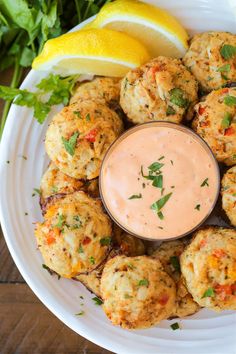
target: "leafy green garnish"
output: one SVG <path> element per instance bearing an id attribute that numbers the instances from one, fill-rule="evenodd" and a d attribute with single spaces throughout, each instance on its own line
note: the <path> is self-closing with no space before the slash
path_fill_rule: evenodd
<path id="1" fill-rule="evenodd" d="M 35 191 L 40 197 L 41 193 L 41 190 L 37 188 L 33 188 L 34 193 Z"/>
<path id="2" fill-rule="evenodd" d="M 199 204 L 197 204 L 194 209 L 198 210 L 199 212 L 201 205 Z"/>
<path id="3" fill-rule="evenodd" d="M 166 195 L 152 204 L 151 207 L 151 209 L 157 212 L 157 213 L 162 209 L 169 199 L 171 197 L 172 193 L 170 193 Z"/>
<path id="4" fill-rule="evenodd" d="M 72 156 L 74 155 L 78 136 L 79 136 L 79 132 L 75 132 L 69 139 L 68 141 L 66 138 L 62 137 L 62 142 L 66 151 Z"/>
<path id="5" fill-rule="evenodd" d="M 100 240 L 101 247 L 102 246 L 110 245 L 111 241 L 111 237 L 105 237 L 101 239 Z"/>
<path id="6" fill-rule="evenodd" d="M 152 184 L 154 187 L 162 189 L 163 187 L 163 176 L 161 175 L 157 175 L 159 176 L 155 176 L 154 180 L 153 178 L 153 182 Z"/>
<path id="7" fill-rule="evenodd" d="M 85 121 L 90 121 L 91 120 L 90 115 L 89 113 L 88 113 L 85 118 L 87 120 Z"/>
<path id="8" fill-rule="evenodd" d="M 138 286 L 148 286 L 149 284 L 149 283 L 148 279 L 143 279 L 138 282 Z"/>
<path id="9" fill-rule="evenodd" d="M 164 218 L 164 216 L 162 212 L 160 210 L 157 214 L 160 219 L 163 220 Z"/>
<path id="10" fill-rule="evenodd" d="M 230 64 L 226 64 L 220 67 L 215 71 L 219 72 L 229 72 L 231 68 Z"/>
<path id="11" fill-rule="evenodd" d="M 208 182 L 209 178 L 207 178 L 202 182 L 201 187 L 206 186 L 210 187 L 209 186 L 209 183 Z"/>
<path id="12" fill-rule="evenodd" d="M 222 46 L 220 50 L 220 53 L 223 58 L 227 60 L 228 59 L 230 59 L 236 55 L 236 47 L 231 45 L 226 44 Z"/>
<path id="13" fill-rule="evenodd" d="M 50 275 L 54 274 L 53 273 L 53 272 L 46 264 L 42 264 L 42 267 L 46 270 L 47 270 Z"/>
<path id="14" fill-rule="evenodd" d="M 137 195 L 132 195 L 128 198 L 129 200 L 136 199 L 141 199 L 142 198 L 142 194 L 140 193 Z"/>
<path id="15" fill-rule="evenodd" d="M 187 108 L 189 104 L 189 100 L 184 97 L 185 93 L 182 89 L 178 88 L 173 88 L 175 89 L 170 90 L 170 100 L 171 102 L 179 107 L 183 108 Z"/>
<path id="16" fill-rule="evenodd" d="M 64 225 L 66 220 L 65 221 L 65 216 L 62 214 L 60 214 L 58 215 L 57 224 L 55 224 L 55 227 L 59 227 L 57 228 L 62 229 Z"/>
<path id="17" fill-rule="evenodd" d="M 233 106 L 236 105 L 236 97 L 234 96 L 232 96 L 228 95 L 224 97 L 224 103 L 229 106 Z"/>
<path id="18" fill-rule="evenodd" d="M 169 106 L 168 105 L 166 112 L 166 114 L 167 116 L 174 115 L 176 112 L 173 107 Z"/>
<path id="19" fill-rule="evenodd" d="M 94 301 L 95 305 L 98 305 L 99 306 L 103 304 L 103 301 L 97 297 L 93 297 L 92 300 Z"/>
<path id="20" fill-rule="evenodd" d="M 73 112 L 78 118 L 82 119 L 81 112 L 79 111 L 73 111 Z"/>
<path id="21" fill-rule="evenodd" d="M 176 271 L 180 272 L 180 267 L 179 258 L 176 256 L 171 256 L 170 258 L 170 262 L 172 266 L 173 266 Z"/>
<path id="22" fill-rule="evenodd" d="M 153 163 L 147 168 L 153 172 L 155 172 L 161 169 L 164 165 L 163 163 L 155 162 Z"/>
<path id="23" fill-rule="evenodd" d="M 81 316 L 85 314 L 85 312 L 83 311 L 80 312 L 75 314 L 75 316 Z"/>
<path id="24" fill-rule="evenodd" d="M 159 161 L 165 158 L 164 154 L 163 156 L 162 156 L 157 160 Z"/>
<path id="25" fill-rule="evenodd" d="M 228 128 L 231 124 L 232 119 L 232 115 L 228 112 L 226 112 L 223 119 L 222 119 L 221 123 L 221 127 L 224 129 Z"/>
<path id="26" fill-rule="evenodd" d="M 169 326 L 173 329 L 171 330 L 174 330 L 180 329 L 180 327 L 178 323 L 177 322 L 172 324 Z"/>
<path id="27" fill-rule="evenodd" d="M 91 264 L 95 265 L 93 264 L 95 264 L 95 259 L 92 255 L 89 259 Z"/>
<path id="28" fill-rule="evenodd" d="M 213 288 L 211 287 L 207 289 L 204 293 L 202 297 L 203 298 L 207 297 L 211 297 L 215 296 L 215 292 Z"/>
<path id="29" fill-rule="evenodd" d="M 80 245 L 78 251 L 78 253 L 84 253 L 84 251 L 82 245 Z"/>

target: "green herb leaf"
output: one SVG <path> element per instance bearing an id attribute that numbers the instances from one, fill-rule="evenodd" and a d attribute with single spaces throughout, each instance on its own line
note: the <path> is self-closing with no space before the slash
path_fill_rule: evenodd
<path id="1" fill-rule="evenodd" d="M 55 223 L 55 227 L 60 228 L 58 229 L 62 229 L 65 223 L 65 216 L 63 214 L 59 214 L 58 217 L 57 221 L 58 221 L 56 225 Z"/>
<path id="2" fill-rule="evenodd" d="M 227 65 L 224 65 L 220 67 L 215 71 L 219 72 L 229 72 L 231 68 L 230 64 L 225 64 Z"/>
<path id="3" fill-rule="evenodd" d="M 224 103 L 229 106 L 233 106 L 236 105 L 236 97 L 234 96 L 232 96 L 228 95 L 224 97 Z"/>
<path id="4" fill-rule="evenodd" d="M 168 105 L 166 112 L 166 114 L 167 116 L 174 115 L 176 112 L 173 107 L 169 106 Z"/>
<path id="5" fill-rule="evenodd" d="M 170 100 L 171 102 L 179 107 L 183 108 L 187 108 L 189 104 L 188 98 L 187 100 L 185 97 L 185 93 L 182 89 L 178 88 L 173 88 L 175 89 L 170 90 Z"/>
<path id="6" fill-rule="evenodd" d="M 151 205 L 151 209 L 157 212 L 158 212 L 162 209 L 169 199 L 171 197 L 172 193 L 170 193 L 166 195 Z"/>
<path id="7" fill-rule="evenodd" d="M 85 312 L 83 311 L 80 312 L 75 314 L 75 316 L 81 316 L 85 314 Z"/>
<path id="8" fill-rule="evenodd" d="M 127 199 L 131 200 L 134 199 L 138 199 L 142 198 L 142 194 L 140 193 L 137 195 L 132 195 Z"/>
<path id="9" fill-rule="evenodd" d="M 163 220 L 164 218 L 164 216 L 162 212 L 160 210 L 157 214 L 160 219 Z"/>
<path id="10" fill-rule="evenodd" d="M 221 123 L 221 127 L 224 129 L 228 128 L 231 124 L 232 119 L 232 115 L 228 112 L 226 112 L 223 119 L 222 119 Z"/>
<path id="11" fill-rule="evenodd" d="M 153 163 L 147 168 L 153 172 L 155 172 L 161 169 L 164 165 L 163 163 L 155 162 Z"/>
<path id="12" fill-rule="evenodd" d="M 34 193 L 35 192 L 40 196 L 41 196 L 41 192 L 40 189 L 36 188 L 33 188 Z"/>
<path id="13" fill-rule="evenodd" d="M 80 245 L 78 251 L 78 253 L 84 253 L 84 251 L 82 245 Z"/>
<path id="14" fill-rule="evenodd" d="M 97 297 L 93 297 L 92 300 L 94 301 L 95 305 L 98 305 L 99 306 L 103 304 L 103 301 Z"/>
<path id="15" fill-rule="evenodd" d="M 199 205 L 201 204 L 197 204 L 194 209 L 198 210 L 199 211 L 201 206 Z"/>
<path id="16" fill-rule="evenodd" d="M 227 60 L 230 59 L 236 55 L 236 47 L 231 45 L 226 44 L 222 46 L 220 50 L 220 53 L 223 58 Z"/>
<path id="17" fill-rule="evenodd" d="M 208 182 L 209 178 L 207 178 L 202 182 L 201 187 L 206 186 L 210 187 L 209 186 L 209 183 Z"/>
<path id="18" fill-rule="evenodd" d="M 82 119 L 81 112 L 79 111 L 75 111 L 73 112 L 78 118 Z"/>
<path id="19" fill-rule="evenodd" d="M 180 267 L 179 258 L 176 256 L 171 256 L 170 258 L 170 262 L 172 266 L 173 266 L 176 271 L 180 272 Z"/>
<path id="20" fill-rule="evenodd" d="M 169 326 L 173 329 L 171 330 L 174 330 L 180 329 L 180 327 L 178 323 L 177 322 L 172 324 Z"/>
<path id="21" fill-rule="evenodd" d="M 111 243 L 111 237 L 105 237 L 101 239 L 100 238 L 100 242 L 101 246 L 104 246 L 112 244 Z"/>
<path id="22" fill-rule="evenodd" d="M 211 287 L 207 289 L 204 293 L 202 297 L 202 298 L 209 297 L 214 297 L 215 296 L 215 292 L 213 288 Z"/>
<path id="23" fill-rule="evenodd" d="M 89 112 L 86 116 L 86 121 L 90 121 L 91 120 Z"/>
<path id="24" fill-rule="evenodd" d="M 153 178 L 153 182 L 152 184 L 154 187 L 162 189 L 163 187 L 163 176 L 161 175 L 157 175 L 159 176 L 155 176 L 154 180 Z"/>
<path id="25" fill-rule="evenodd" d="M 165 158 L 165 156 L 161 156 L 158 160 L 159 161 Z"/>
<path id="26" fill-rule="evenodd" d="M 149 283 L 148 279 L 143 279 L 138 282 L 138 286 L 148 286 L 149 284 Z"/>
<path id="27" fill-rule="evenodd" d="M 91 264 L 95 265 L 93 264 L 95 264 L 95 260 L 93 256 L 92 255 L 89 259 Z"/>
<path id="28" fill-rule="evenodd" d="M 68 140 L 63 137 L 62 138 L 62 142 L 66 151 L 72 156 L 74 156 L 75 150 L 76 145 L 78 136 L 79 136 L 79 132 L 75 132 L 69 139 L 70 140 Z"/>
<path id="29" fill-rule="evenodd" d="M 47 270 L 50 275 L 53 275 L 53 271 L 45 264 L 42 264 L 42 267 L 46 270 Z"/>

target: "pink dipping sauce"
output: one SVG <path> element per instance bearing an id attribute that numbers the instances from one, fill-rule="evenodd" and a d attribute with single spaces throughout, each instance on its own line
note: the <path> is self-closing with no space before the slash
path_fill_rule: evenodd
<path id="1" fill-rule="evenodd" d="M 109 149 L 103 161 L 100 176 L 100 190 L 104 204 L 112 218 L 124 229 L 128 232 L 143 238 L 152 239 L 167 239 L 181 237 L 192 231 L 203 222 L 214 208 L 219 192 L 219 184 L 220 180 L 218 165 L 211 151 L 202 139 L 189 129 L 172 123 L 164 122 L 151 122 L 134 127 L 123 134 Z"/>

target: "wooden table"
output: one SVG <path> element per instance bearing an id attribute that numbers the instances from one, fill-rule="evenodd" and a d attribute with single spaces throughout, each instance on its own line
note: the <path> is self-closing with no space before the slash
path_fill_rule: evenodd
<path id="1" fill-rule="evenodd" d="M 7 248 L 2 232 L 0 227 L 0 354 L 10 354 L 14 353 L 21 354 L 49 354 L 53 353 L 60 354 L 109 354 L 110 352 L 97 346 L 75 333 L 54 316 L 38 299 L 25 282 L 15 265 Z M 0 84 L 8 84 L 11 76 L 11 71 L 9 70 L 1 74 Z M 0 103 L 0 115 L 3 107 L 3 102 Z"/>

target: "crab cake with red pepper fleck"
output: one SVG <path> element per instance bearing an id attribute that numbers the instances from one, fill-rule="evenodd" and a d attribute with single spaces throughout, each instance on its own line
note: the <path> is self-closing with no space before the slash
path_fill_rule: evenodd
<path id="1" fill-rule="evenodd" d="M 64 173 L 74 178 L 83 179 L 92 179 L 98 177 L 101 163 L 106 151 L 113 141 L 120 135 L 123 130 L 123 123 L 119 116 L 112 110 L 105 105 L 103 101 L 95 100 L 81 100 L 62 109 L 53 119 L 47 131 L 45 144 L 47 153 L 56 166 Z"/>
<path id="2" fill-rule="evenodd" d="M 217 227 L 207 227 L 196 232 L 194 238 L 190 244 L 180 256 L 181 270 L 186 282 L 187 287 L 194 299 L 200 306 L 212 309 L 217 311 L 226 310 L 236 310 L 236 230 Z"/>
<path id="3" fill-rule="evenodd" d="M 236 161 L 236 88 L 223 88 L 212 92 L 206 96 L 204 101 L 198 103 L 194 108 L 196 112 L 196 115 L 193 122 L 193 128 L 208 144 L 212 150 L 217 160 L 226 164 L 227 165 L 234 165 Z"/>
<path id="4" fill-rule="evenodd" d="M 186 65 L 196 78 L 200 84 L 202 89 L 208 92 L 212 90 L 217 89 L 228 82 L 236 81 L 236 35 L 227 32 L 213 32 L 211 31 L 195 35 L 190 42 L 190 46 L 183 59 L 184 64 Z"/>
<path id="5" fill-rule="evenodd" d="M 103 100 L 110 106 L 117 106 L 119 102 L 120 92 L 120 78 L 104 77 L 97 77 L 93 80 L 88 82 L 83 82 L 79 84 L 73 96 L 71 97 L 70 104 L 75 103 L 80 99 L 86 100 L 88 99 Z"/>
<path id="6" fill-rule="evenodd" d="M 236 166 L 235 166 L 231 168 L 224 174 L 222 181 L 222 186 L 221 190 L 222 198 L 222 207 L 226 213 L 232 225 L 236 227 Z"/>
<path id="7" fill-rule="evenodd" d="M 173 311 L 176 295 L 175 283 L 163 269 L 159 261 L 146 256 L 130 257 L 122 256 L 118 256 L 106 262 L 102 275 L 100 288 L 103 301 L 103 308 L 107 316 L 114 325 L 119 325 L 123 328 L 129 329 L 148 328 L 169 317 Z"/>
<path id="8" fill-rule="evenodd" d="M 104 213 L 100 201 L 90 198 L 83 192 L 76 192 L 63 198 L 58 199 L 46 209 L 45 219 L 43 223 L 37 223 L 35 233 L 39 250 L 41 251 L 45 264 L 51 269 L 63 277 L 70 278 L 82 273 L 87 273 L 97 268 L 106 258 L 108 254 L 110 245 L 103 242 L 104 239 L 111 237 L 112 231 L 111 221 L 108 216 Z"/>
<path id="9" fill-rule="evenodd" d="M 175 308 L 171 316 L 183 317 L 193 314 L 199 310 L 199 306 L 193 299 L 191 295 L 188 291 L 185 285 L 184 280 L 181 274 L 180 269 L 179 258 L 186 246 L 189 242 L 187 238 L 179 240 L 164 242 L 155 250 L 152 256 L 160 261 L 165 271 L 172 277 L 176 284 L 176 292 L 177 290 Z"/>
<path id="10" fill-rule="evenodd" d="M 72 177 L 68 176 L 60 171 L 54 163 L 50 163 L 49 167 L 45 172 L 41 180 L 40 189 L 41 200 L 40 198 L 42 206 L 50 200 L 48 198 L 52 199 L 55 196 L 67 194 L 70 194 L 76 191 L 85 191 L 89 195 L 93 197 L 99 197 L 98 179 L 87 181 L 76 179 Z"/>
<path id="11" fill-rule="evenodd" d="M 154 120 L 162 120 L 180 123 L 184 117 L 192 118 L 192 106 L 196 103 L 198 86 L 196 80 L 193 76 L 185 67 L 179 59 L 168 58 L 160 56 L 140 67 L 129 71 L 122 81 L 121 85 L 120 102 L 122 108 L 127 115 L 130 121 L 136 124 L 142 123 Z"/>

